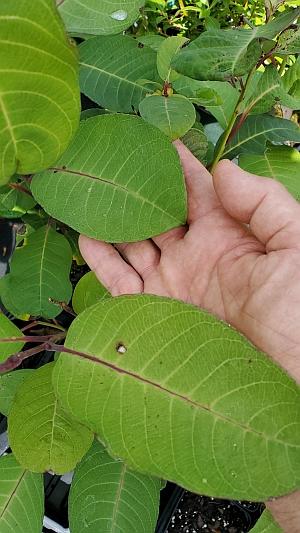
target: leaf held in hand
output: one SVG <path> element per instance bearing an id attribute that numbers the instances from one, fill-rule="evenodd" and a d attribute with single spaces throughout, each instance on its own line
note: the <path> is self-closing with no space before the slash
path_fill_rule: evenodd
<path id="1" fill-rule="evenodd" d="M 298 429 L 300 422 L 300 391 L 296 383 L 264 354 L 259 352 L 238 332 L 204 311 L 179 301 L 147 295 L 113 298 L 97 304 L 77 317 L 68 332 L 66 347 L 80 355 L 61 354 L 53 371 L 54 388 L 63 407 L 73 416 L 96 432 L 107 446 L 110 455 L 124 459 L 130 468 L 170 480 L 192 491 L 217 497 L 262 500 L 294 490 L 300 486 L 300 437 Z"/>
<path id="2" fill-rule="evenodd" d="M 166 136 L 140 118 L 122 115 L 105 115 L 94 117 L 82 122 L 75 139 L 56 166 L 34 177 L 30 186 L 34 197 L 50 215 L 64 222 L 79 232 L 91 237 L 111 242 L 127 242 L 145 239 L 186 223 L 186 195 L 183 177 L 178 155 Z"/>

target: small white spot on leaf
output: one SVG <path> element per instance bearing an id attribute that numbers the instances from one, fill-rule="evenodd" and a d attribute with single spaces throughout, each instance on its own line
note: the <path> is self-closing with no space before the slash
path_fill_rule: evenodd
<path id="1" fill-rule="evenodd" d="M 110 15 L 111 17 L 112 18 L 118 21 L 124 21 L 128 17 L 128 13 L 124 10 L 121 9 L 114 12 Z"/>

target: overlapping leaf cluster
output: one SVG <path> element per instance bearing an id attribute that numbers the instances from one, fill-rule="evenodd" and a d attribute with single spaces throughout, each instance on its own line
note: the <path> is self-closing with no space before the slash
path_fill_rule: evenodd
<path id="1" fill-rule="evenodd" d="M 300 435 L 299 388 L 287 375 L 231 328 L 205 312 L 180 302 L 146 295 L 113 299 L 90 271 L 82 277 L 73 292 L 70 277 L 71 264 L 84 265 L 78 246 L 78 232 L 113 243 L 141 240 L 186 223 L 186 193 L 180 161 L 171 141 L 180 138 L 204 164 L 213 168 L 220 158 L 236 158 L 242 168 L 280 181 L 299 200 L 299 153 L 292 145 L 300 140 L 295 111 L 300 109 L 299 9 L 277 10 L 282 3 L 266 2 L 267 24 L 220 29 L 211 19 L 206 29 L 191 43 L 183 36 L 124 33 L 140 16 L 140 23 L 145 15 L 143 0 L 86 0 L 56 0 L 38 0 L 29 7 L 27 0 L 8 1 L 0 5 L 0 216 L 18 221 L 17 247 L 12 258 L 9 272 L 0 282 L 0 296 L 6 310 L 20 320 L 33 320 L 34 328 L 43 328 L 33 339 L 0 313 L 0 368 L 16 368 L 22 359 L 39 351 L 28 342 L 57 351 L 55 361 L 37 370 L 18 369 L 0 376 L 0 411 L 8 417 L 8 432 L 13 455 L 0 458 L 0 530 L 39 533 L 42 527 L 43 507 L 42 473 L 48 470 L 61 474 L 75 468 L 69 507 L 71 532 L 95 531 L 95 526 L 125 533 L 154 533 L 162 478 L 171 480 L 191 490 L 213 496 L 259 500 L 287 493 L 300 487 Z M 278 531 L 267 512 L 254 531 Z M 95 106 L 82 112 L 79 128 L 79 89 Z M 62 311 L 78 315 L 67 333 L 59 315 Z M 214 123 L 208 127 L 200 122 L 208 115 Z"/>

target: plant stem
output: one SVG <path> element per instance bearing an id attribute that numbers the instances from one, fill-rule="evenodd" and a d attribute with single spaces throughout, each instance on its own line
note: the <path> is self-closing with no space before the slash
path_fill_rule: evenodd
<path id="1" fill-rule="evenodd" d="M 30 191 L 21 185 L 16 183 L 9 183 L 8 186 L 12 189 L 14 189 L 26 194 L 32 197 L 32 195 Z"/>
<path id="2" fill-rule="evenodd" d="M 61 330 L 61 331 L 65 331 L 65 329 L 61 326 L 59 324 L 55 324 L 37 320 L 37 321 L 32 322 L 32 323 L 25 326 L 21 331 L 23 332 L 36 326 L 36 325 L 40 325 L 51 328 Z"/>
<path id="3" fill-rule="evenodd" d="M 239 110 L 241 102 L 242 102 L 248 86 L 256 69 L 255 65 L 249 73 L 243 88 L 240 93 L 240 95 L 232 115 L 230 119 L 227 127 L 223 135 L 222 140 L 217 148 L 213 163 L 210 167 L 210 172 L 214 171 L 217 164 L 221 158 L 225 149 L 226 145 L 228 141 L 231 136 L 231 133 L 233 129 L 237 118 L 239 114 Z M 236 128 L 234 132 L 235 134 L 238 128 Z M 246 116 L 244 119 L 245 120 Z"/>
<path id="4" fill-rule="evenodd" d="M 185 16 L 186 18 L 187 14 L 187 13 L 184 2 L 183 0 L 178 0 L 179 2 L 180 9 L 184 17 Z"/>
<path id="5" fill-rule="evenodd" d="M 281 63 L 280 66 L 280 67 L 278 72 L 280 76 L 282 75 L 285 69 L 287 62 L 287 58 L 284 58 Z"/>
<path id="6" fill-rule="evenodd" d="M 0 364 L 0 373 L 9 372 L 7 371 L 13 370 L 16 368 L 21 365 L 24 360 L 43 351 L 43 350 L 46 349 L 47 342 L 33 348 L 29 349 L 25 351 L 14 354 L 7 359 L 7 360 Z"/>

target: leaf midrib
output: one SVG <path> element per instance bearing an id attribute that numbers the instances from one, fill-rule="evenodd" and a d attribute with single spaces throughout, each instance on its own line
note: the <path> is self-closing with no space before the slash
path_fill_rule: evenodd
<path id="1" fill-rule="evenodd" d="M 282 440 L 272 437 L 270 437 L 260 431 L 254 429 L 223 414 L 216 412 L 208 406 L 199 403 L 175 391 L 161 385 L 145 377 L 141 376 L 135 372 L 124 369 L 119 367 L 115 364 L 107 361 L 99 357 L 83 352 L 75 350 L 66 346 L 64 351 L 63 349 L 62 352 L 72 354 L 108 368 L 113 371 L 131 377 L 144 384 L 149 385 L 173 397 L 178 398 L 183 401 L 205 411 L 218 418 L 231 424 L 235 427 L 239 427 L 244 431 L 246 431 L 264 438 L 269 441 L 278 443 L 282 445 L 295 447 L 295 445 L 288 444 Z"/>
<path id="2" fill-rule="evenodd" d="M 127 78 L 116 75 L 116 74 L 92 65 L 81 62 L 79 62 L 79 65 L 90 69 L 95 70 L 110 77 L 115 78 L 120 81 L 133 85 L 134 87 L 144 91 L 146 94 L 146 91 L 145 87 Z"/>
<path id="3" fill-rule="evenodd" d="M 22 474 L 18 479 L 16 484 L 7 501 L 0 515 L 0 519 L 3 517 L 8 507 L 12 501 L 12 500 L 22 481 L 27 472 L 25 469 Z"/>
<path id="4" fill-rule="evenodd" d="M 48 169 L 53 171 L 62 173 L 72 174 L 94 180 L 98 182 L 101 182 L 121 190 L 125 192 L 123 193 L 129 194 L 142 202 L 150 204 L 151 206 L 160 211 L 169 218 L 173 219 L 177 225 L 182 225 L 183 222 L 168 212 L 158 205 L 152 202 L 147 198 L 134 191 L 130 190 L 123 186 L 119 184 L 101 177 L 96 176 L 80 171 L 73 170 L 68 168 L 51 167 Z"/>
<path id="5" fill-rule="evenodd" d="M 116 522 L 118 510 L 120 505 L 121 500 L 121 496 L 123 488 L 125 477 L 127 467 L 126 467 L 125 463 L 123 463 L 119 482 L 115 501 L 113 511 L 112 520 L 112 524 L 111 533 L 115 533 L 116 528 L 117 524 Z"/>

